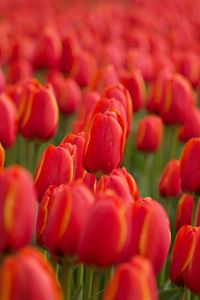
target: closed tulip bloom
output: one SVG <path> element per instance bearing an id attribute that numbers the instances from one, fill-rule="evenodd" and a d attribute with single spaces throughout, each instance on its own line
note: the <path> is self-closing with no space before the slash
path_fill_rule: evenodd
<path id="1" fill-rule="evenodd" d="M 57 146 L 50 145 L 46 148 L 42 155 L 40 160 L 35 174 L 34 183 L 37 193 L 39 200 L 40 200 L 47 188 L 51 185 L 59 186 L 58 185 L 71 182 L 74 177 L 74 161 L 73 157 L 75 156 L 75 146 L 68 144 Z"/>
<path id="2" fill-rule="evenodd" d="M 194 251 L 190 251 L 192 252 L 192 259 L 186 270 L 183 275 L 184 279 L 184 282 L 187 288 L 188 288 L 194 293 L 200 295 L 200 288 L 199 284 L 200 268 L 199 256 L 200 250 L 200 227 L 196 227 L 198 231 L 195 245 Z"/>
<path id="3" fill-rule="evenodd" d="M 115 169 L 108 175 L 103 175 L 98 182 L 96 191 L 99 192 L 104 192 L 108 189 L 110 189 L 114 191 L 122 198 L 125 203 L 128 202 L 132 202 L 136 200 L 138 200 L 138 188 L 136 183 L 133 177 L 128 173 L 124 167 L 122 169 L 118 168 L 119 169 Z"/>
<path id="4" fill-rule="evenodd" d="M 3 252 L 9 251 L 16 250 L 24 246 L 30 242 L 33 234 L 34 225 L 35 217 L 36 199 L 36 195 L 34 190 L 33 181 L 30 175 L 22 168 L 16 165 L 6 169 L 2 170 L 0 174 L 0 233 L 1 231 L 0 240 L 0 251 Z"/>
<path id="5" fill-rule="evenodd" d="M 181 192 L 180 172 L 180 164 L 179 160 L 170 160 L 165 167 L 160 179 L 159 184 L 159 191 L 162 196 L 167 197 L 174 197 L 178 196 Z"/>
<path id="6" fill-rule="evenodd" d="M 96 104 L 92 112 L 85 121 L 85 125 L 84 127 L 86 131 L 88 127 L 89 127 L 91 123 L 91 119 L 93 118 L 95 114 L 100 113 L 104 113 L 109 109 L 117 111 L 122 117 L 124 121 L 125 125 L 126 131 L 128 130 L 128 126 L 127 115 L 124 105 L 119 101 L 115 98 L 108 98 L 102 97 Z"/>
<path id="7" fill-rule="evenodd" d="M 149 197 L 148 197 L 135 202 L 134 201 L 133 207 L 129 206 L 131 211 L 129 221 L 129 243 L 127 246 L 126 253 L 125 257 L 127 261 L 129 259 L 134 255 L 141 255 L 149 259 L 152 263 L 154 270 L 156 274 L 161 270 L 166 260 L 171 240 L 171 236 L 168 217 L 163 207 L 158 202 L 153 200 Z"/>
<path id="8" fill-rule="evenodd" d="M 112 64 L 109 64 L 105 66 L 98 69 L 92 78 L 90 83 L 89 85 L 90 89 L 100 92 L 104 92 L 102 91 L 109 86 L 117 84 L 120 82 L 118 74 Z"/>
<path id="9" fill-rule="evenodd" d="M 183 190 L 190 193 L 194 193 L 198 194 L 200 191 L 200 174 L 199 170 L 200 164 L 200 154 L 199 156 L 200 148 L 200 138 L 194 138 L 192 139 L 191 139 L 186 143 L 181 155 L 180 162 L 180 169 L 181 185 Z"/>
<path id="10" fill-rule="evenodd" d="M 52 268 L 48 262 L 38 250 L 31 247 L 24 247 L 18 252 L 14 255 L 6 257 L 1 267 L 0 272 L 0 299 L 9 300 L 28 300 L 26 299 L 35 300 L 62 300 L 63 298 L 61 289 L 54 272 Z"/>
<path id="11" fill-rule="evenodd" d="M 121 82 L 128 90 L 130 94 L 132 102 L 132 105 L 133 111 L 137 112 L 138 111 L 144 106 L 145 94 L 145 84 L 141 73 L 137 70 L 134 71 L 129 73 L 122 73 L 121 78 Z"/>
<path id="12" fill-rule="evenodd" d="M 0 143 L 0 170 L 4 165 L 5 157 L 5 153 L 4 149 Z"/>
<path id="13" fill-rule="evenodd" d="M 61 42 L 60 38 L 58 34 L 54 29 L 52 25 L 43 29 L 39 38 L 36 43 L 36 47 L 34 57 L 34 64 L 35 68 L 54 68 L 58 67 L 58 66 L 60 59 L 62 49 Z"/>
<path id="14" fill-rule="evenodd" d="M 97 172 L 110 173 L 113 169 L 118 167 L 122 160 L 123 156 L 124 147 L 125 139 L 125 131 L 123 119 L 121 117 L 117 112 L 113 111 L 106 111 L 104 114 L 100 113 L 95 114 L 92 121 L 86 140 L 86 144 L 83 162 L 85 169 L 91 172 Z"/>
<path id="15" fill-rule="evenodd" d="M 66 78 L 60 73 L 56 72 L 52 72 L 48 77 L 48 80 L 52 85 L 54 89 L 58 106 L 60 111 L 66 114 L 69 114 L 75 112 L 79 107 L 81 100 L 81 92 L 80 88 L 73 78 Z"/>
<path id="16" fill-rule="evenodd" d="M 33 71 L 31 63 L 28 61 L 23 59 L 19 59 L 19 60 L 13 62 L 9 64 L 9 67 L 7 75 L 7 81 L 12 84 L 28 79 L 32 77 L 33 75 Z"/>
<path id="17" fill-rule="evenodd" d="M 79 238 L 90 208 L 94 201 L 92 193 L 89 190 L 85 185 L 79 182 L 74 182 L 76 183 L 65 185 L 61 185 L 57 187 L 54 186 L 50 186 L 42 198 L 39 208 L 37 222 L 37 237 L 38 243 L 52 252 L 52 253 L 60 255 L 75 255 Z"/>
<path id="18" fill-rule="evenodd" d="M 125 110 L 127 122 L 126 123 L 127 127 L 126 125 L 127 135 L 128 135 L 131 129 L 132 120 L 133 116 L 133 112 L 132 105 L 131 97 L 128 90 L 124 85 L 120 84 L 114 84 L 116 85 L 112 85 L 104 89 L 103 94 L 106 98 L 110 98 L 108 99 L 114 98 L 120 102 L 123 106 Z"/>
<path id="19" fill-rule="evenodd" d="M 15 106 L 10 97 L 3 93 L 1 94 L 0 95 L 0 117 L 1 121 L 0 126 L 0 142 L 3 146 L 3 147 L 7 148 L 11 147 L 14 143 L 16 138 L 17 130 L 17 126 L 18 122 L 17 117 L 17 110 Z"/>
<path id="20" fill-rule="evenodd" d="M 41 86 L 38 82 L 30 81 L 32 82 L 27 82 L 20 106 L 19 110 L 20 120 L 20 132 L 25 138 L 46 140 L 52 137 L 55 133 L 57 128 L 58 118 L 58 108 L 53 90 L 51 84 L 46 84 L 45 86 Z"/>
<path id="21" fill-rule="evenodd" d="M 99 267 L 103 267 L 108 266 L 115 262 L 117 258 L 124 246 L 126 241 L 127 235 L 127 225 L 126 221 L 125 208 L 121 200 L 115 193 L 110 193 L 109 192 L 102 194 L 98 195 L 95 202 L 91 208 L 85 225 L 81 234 L 78 248 L 78 252 L 79 260 L 87 264 L 91 264 L 95 265 Z"/>
<path id="22" fill-rule="evenodd" d="M 165 123 L 174 124 L 183 124 L 191 112 L 194 105 L 194 98 L 192 88 L 189 82 L 186 78 L 179 74 L 174 74 L 169 78 L 167 79 L 164 88 L 163 92 L 163 96 L 160 102 L 160 108 L 159 112 L 162 119 Z"/>
<path id="23" fill-rule="evenodd" d="M 163 124 L 161 118 L 155 115 L 148 115 L 139 121 L 138 126 L 136 131 L 135 140 L 136 148 L 141 151 L 147 151 L 149 152 L 156 151 L 159 147 L 161 143 L 163 134 Z"/>
<path id="24" fill-rule="evenodd" d="M 187 120 L 184 122 L 183 126 L 179 128 L 178 133 L 178 139 L 184 143 L 188 141 L 190 139 L 196 137 L 200 137 L 200 109 L 196 107 L 194 107 L 191 112 L 188 116 Z"/>
<path id="25" fill-rule="evenodd" d="M 193 198 L 191 195 L 187 194 L 184 193 L 181 197 L 178 203 L 176 210 L 175 219 L 176 227 L 176 231 L 177 231 L 184 225 L 191 225 L 192 218 L 193 204 L 194 206 Z"/>
<path id="26" fill-rule="evenodd" d="M 83 156 L 85 144 L 86 140 L 85 142 L 86 135 L 85 132 L 81 132 L 77 134 L 70 133 L 65 136 L 60 145 L 70 144 L 75 146 L 76 149 L 74 159 L 74 180 L 84 177 L 84 176 L 86 172 L 83 166 L 82 159 L 83 161 Z"/>
<path id="27" fill-rule="evenodd" d="M 156 283 L 155 275 L 152 268 L 151 263 L 146 259 L 140 256 L 135 256 L 131 261 L 119 265 L 110 280 L 109 280 L 104 293 L 103 300 L 128 300 L 132 299 L 137 300 L 154 300 L 158 299 Z"/>
<path id="28" fill-rule="evenodd" d="M 184 280 L 183 275 L 187 267 L 189 266 L 193 259 L 193 256 L 197 239 L 200 233 L 200 227 L 195 227 L 188 225 L 186 225 L 181 227 L 176 236 L 176 237 L 173 248 L 171 258 L 170 271 L 169 269 L 170 277 L 171 281 L 177 285 L 184 285 Z"/>
<path id="29" fill-rule="evenodd" d="M 160 103 L 162 99 L 166 84 L 168 78 L 170 78 L 171 74 L 171 72 L 170 71 L 165 69 L 161 72 L 160 72 L 155 80 L 150 87 L 147 98 L 146 108 L 149 112 L 158 114 L 160 111 Z"/>
<path id="30" fill-rule="evenodd" d="M 70 73 L 70 77 L 74 78 L 78 84 L 79 86 L 83 87 L 88 85 L 92 78 L 95 72 L 96 68 L 96 61 L 94 55 L 88 51 L 82 49 L 79 53 L 77 53 L 74 57 L 73 65 Z"/>

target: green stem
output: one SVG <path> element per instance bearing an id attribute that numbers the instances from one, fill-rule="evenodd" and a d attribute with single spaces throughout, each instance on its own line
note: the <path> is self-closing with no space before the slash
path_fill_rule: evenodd
<path id="1" fill-rule="evenodd" d="M 84 266 L 85 265 L 81 264 L 78 269 L 77 280 L 77 287 L 81 287 L 80 286 L 83 282 L 84 270 Z"/>
<path id="2" fill-rule="evenodd" d="M 98 300 L 98 291 L 99 285 L 100 273 L 98 272 L 94 272 L 93 275 L 92 287 L 91 296 L 91 300 Z"/>
<path id="3" fill-rule="evenodd" d="M 84 299 L 86 300 L 90 300 L 91 296 L 92 287 L 93 277 L 93 269 L 91 267 L 87 267 L 86 272 L 86 280 L 85 295 Z"/>
<path id="4" fill-rule="evenodd" d="M 197 222 L 198 212 L 199 200 L 199 196 L 195 195 L 194 196 L 194 202 L 192 216 L 192 225 L 195 226 L 196 226 Z"/>
<path id="5" fill-rule="evenodd" d="M 71 287 L 72 271 L 72 266 L 67 263 L 64 263 L 63 266 L 61 277 L 61 283 L 63 291 L 64 296 L 64 300 L 70 300 L 71 296 Z"/>

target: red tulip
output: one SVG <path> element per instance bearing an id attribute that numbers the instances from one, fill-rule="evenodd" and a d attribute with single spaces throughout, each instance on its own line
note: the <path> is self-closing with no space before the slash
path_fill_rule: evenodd
<path id="1" fill-rule="evenodd" d="M 175 240 L 172 252 L 170 270 L 170 278 L 174 283 L 178 285 L 182 285 L 184 284 L 184 280 L 183 276 L 185 271 L 192 261 L 196 243 L 198 237 L 200 233 L 200 227 L 194 227 L 192 226 L 186 225 L 181 227 L 181 228 L 178 232 Z"/>
<path id="2" fill-rule="evenodd" d="M 13 166 L 7 169 L 1 170 L 0 177 L 0 215 L 1 213 L 0 222 L 0 251 L 16 250 L 23 246 L 27 244 L 31 241 L 33 233 L 33 229 L 35 219 L 36 197 L 33 185 L 33 181 L 30 175 L 25 170 L 18 166 Z"/>
<path id="3" fill-rule="evenodd" d="M 188 117 L 184 123 L 182 127 L 179 128 L 178 133 L 178 139 L 183 142 L 185 143 L 186 142 L 190 139 L 196 137 L 200 137 L 200 109 L 196 107 L 194 107 Z"/>
<path id="4" fill-rule="evenodd" d="M 100 113 L 95 114 L 94 118 L 93 118 L 89 132 L 87 136 L 86 143 L 85 152 L 83 162 L 85 169 L 91 172 L 99 172 L 110 173 L 113 169 L 118 167 L 122 159 L 123 155 L 125 139 L 125 132 L 124 125 L 123 121 L 121 117 L 117 112 L 113 111 L 106 111 L 104 114 Z"/>
<path id="5" fill-rule="evenodd" d="M 118 266 L 115 272 L 109 281 L 107 285 L 104 293 L 103 300 L 127 300 L 131 299 L 138 300 L 143 300 L 145 299 L 154 300 L 158 299 L 155 276 L 151 265 L 149 261 L 144 258 L 139 256 L 135 256 L 130 262 L 124 263 Z"/>
<path id="6" fill-rule="evenodd" d="M 26 299 L 35 300 L 62 300 L 63 298 L 60 286 L 57 280 L 54 272 L 51 266 L 38 250 L 30 247 L 25 247 L 15 254 L 16 255 L 6 257 L 4 261 L 0 270 L 0 299 L 9 300 L 28 300 Z"/>
<path id="7" fill-rule="evenodd" d="M 119 77 L 113 65 L 109 64 L 110 65 L 107 65 L 98 69 L 92 78 L 90 83 L 89 86 L 91 89 L 96 91 L 101 92 L 107 87 L 111 85 L 114 85 L 119 83 Z"/>
<path id="8" fill-rule="evenodd" d="M 19 110 L 20 120 L 20 130 L 23 136 L 27 138 L 36 138 L 45 140 L 50 138 L 54 135 L 57 128 L 58 118 L 58 109 L 55 96 L 51 85 L 47 84 L 43 87 L 38 82 L 30 81 L 32 82 L 27 82 L 20 106 Z"/>
<path id="9" fill-rule="evenodd" d="M 187 192 L 193 193 L 197 193 L 197 195 L 200 191 L 200 175 L 199 171 L 200 161 L 200 157 L 199 153 L 200 149 L 200 138 L 193 138 L 188 141 L 185 146 L 181 155 L 180 162 L 180 167 L 181 185 L 183 190 Z"/>
<path id="10" fill-rule="evenodd" d="M 60 145 L 70 144 L 75 146 L 76 152 L 75 150 L 75 154 L 73 158 L 74 162 L 74 178 L 76 181 L 76 179 L 84 177 L 86 172 L 84 168 L 83 167 L 83 162 L 82 164 L 84 149 L 85 145 L 85 141 L 86 135 L 84 132 L 81 132 L 77 134 L 70 133 L 65 136 Z"/>
<path id="11" fill-rule="evenodd" d="M 68 114 L 72 113 L 78 109 L 80 104 L 81 98 L 81 92 L 80 88 L 73 78 L 65 78 L 61 73 L 55 72 L 51 72 L 48 77 L 48 81 L 52 84 L 53 87 L 55 92 L 56 98 L 60 111 L 66 114 Z"/>
<path id="12" fill-rule="evenodd" d="M 68 185 L 61 185 L 57 187 L 53 186 L 50 186 L 44 195 L 40 203 L 37 221 L 37 239 L 39 244 L 48 249 L 54 254 L 63 255 L 75 255 L 80 235 L 89 211 L 89 209 L 93 202 L 93 197 L 91 193 L 84 184 L 76 182 Z"/>
<path id="13" fill-rule="evenodd" d="M 190 255 L 192 255 L 192 259 L 190 263 L 185 271 L 183 275 L 184 279 L 184 282 L 187 288 L 188 288 L 194 293 L 200 295 L 200 288 L 199 284 L 200 268 L 199 256 L 200 248 L 200 227 L 195 227 L 197 228 L 196 239 L 194 250 L 195 251 L 190 250 Z"/>
<path id="14" fill-rule="evenodd" d="M 49 145 L 43 153 L 38 165 L 35 175 L 34 182 L 38 197 L 40 200 L 43 195 L 46 189 L 51 185 L 59 186 L 61 184 L 67 183 L 71 182 L 74 177 L 74 162 L 73 164 L 75 153 L 75 146 L 68 144 L 57 146 Z"/>
<path id="15" fill-rule="evenodd" d="M 162 97 L 160 103 L 160 108 L 159 112 L 162 119 L 165 123 L 176 124 L 176 123 L 180 124 L 184 123 L 187 118 L 191 112 L 193 108 L 194 104 L 194 99 L 191 85 L 182 75 L 178 74 L 174 74 L 169 78 L 167 79 L 164 88 Z"/>
<path id="16" fill-rule="evenodd" d="M 78 53 L 75 55 L 73 65 L 70 73 L 70 77 L 74 78 L 80 87 L 81 86 L 85 87 L 84 86 L 88 85 L 92 78 L 96 70 L 96 62 L 95 58 L 93 54 L 85 50 L 83 50 L 79 53 Z"/>
<path id="17" fill-rule="evenodd" d="M 36 44 L 36 47 L 34 60 L 34 64 L 36 68 L 54 68 L 58 67 L 62 49 L 61 45 L 61 41 L 59 36 L 55 29 L 54 31 L 53 25 L 52 27 L 48 26 L 41 31 L 41 34 Z"/>
<path id="18" fill-rule="evenodd" d="M 178 196 L 181 192 L 180 172 L 180 164 L 179 160 L 170 160 L 165 167 L 160 179 L 159 184 L 159 191 L 162 196 L 167 197 L 174 197 Z"/>
<path id="19" fill-rule="evenodd" d="M 138 201 L 134 202 L 133 207 L 129 207 L 130 212 L 129 219 L 129 241 L 125 248 L 123 252 L 124 259 L 128 260 L 134 255 L 141 255 L 147 258 L 151 261 L 156 274 L 161 270 L 166 260 L 170 244 L 171 235 L 169 225 L 169 220 L 164 209 L 158 202 L 153 200 L 150 198 L 145 198 Z"/>
<path id="20" fill-rule="evenodd" d="M 129 92 L 131 96 L 133 111 L 135 111 L 135 112 L 139 110 L 143 107 L 145 98 L 145 84 L 143 78 L 141 74 L 138 70 L 136 70 L 130 73 L 125 73 L 125 72 L 121 74 L 121 83 L 126 87 Z"/>
<path id="21" fill-rule="evenodd" d="M 17 132 L 17 110 L 11 99 L 6 94 L 2 93 L 1 95 L 0 93 L 0 117 L 1 121 L 0 126 L 0 143 L 6 148 L 10 147 L 14 144 Z"/>
<path id="22" fill-rule="evenodd" d="M 163 132 L 163 124 L 161 118 L 155 115 L 148 115 L 139 121 L 138 126 L 136 132 L 135 140 L 136 148 L 141 151 L 151 151 L 149 152 L 155 151 L 158 149 L 161 143 Z"/>
<path id="23" fill-rule="evenodd" d="M 96 191 L 99 192 L 104 192 L 108 189 L 110 189 L 116 192 L 119 197 L 124 201 L 129 203 L 138 200 L 138 188 L 136 183 L 133 177 L 127 172 L 125 168 L 120 169 L 120 168 L 113 170 L 110 175 L 106 175 L 102 176 L 98 182 Z"/>
<path id="24" fill-rule="evenodd" d="M 187 194 L 183 194 L 180 199 L 177 206 L 176 210 L 175 221 L 176 225 L 176 229 L 177 231 L 184 225 L 191 225 L 192 217 L 193 205 L 194 205 L 192 196 Z"/>
<path id="25" fill-rule="evenodd" d="M 127 89 L 121 84 L 116 84 L 108 87 L 103 91 L 103 96 L 110 99 L 114 98 L 120 102 L 123 106 L 125 110 L 127 122 L 126 123 L 127 127 L 126 125 L 127 135 L 128 135 L 131 129 L 132 119 L 133 118 L 132 105 L 131 97 Z M 122 115 L 123 117 L 123 114 Z"/>
<path id="26" fill-rule="evenodd" d="M 109 265 L 115 262 L 117 258 L 124 246 L 126 241 L 127 235 L 127 226 L 125 213 L 125 209 L 121 200 L 115 193 L 108 193 L 98 195 L 95 202 L 91 208 L 80 238 L 78 249 L 79 260 L 87 264 L 92 264 L 96 265 L 100 267 L 104 267 Z"/>

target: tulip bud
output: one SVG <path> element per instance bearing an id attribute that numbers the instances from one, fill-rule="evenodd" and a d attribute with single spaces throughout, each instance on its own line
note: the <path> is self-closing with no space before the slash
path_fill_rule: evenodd
<path id="1" fill-rule="evenodd" d="M 145 98 L 145 84 L 143 78 L 141 74 L 138 70 L 136 70 L 130 73 L 123 73 L 121 76 L 121 83 L 126 87 L 130 94 L 132 102 L 133 111 L 137 112 L 139 110 L 143 107 Z"/>
<path id="2" fill-rule="evenodd" d="M 63 300 L 61 289 L 54 272 L 51 266 L 39 251 L 33 248 L 29 247 L 24 247 L 18 252 L 14 255 L 6 257 L 4 261 L 0 270 L 0 299 L 9 300 L 25 300 L 29 299 L 34 300 Z"/>
<path id="3" fill-rule="evenodd" d="M 161 143 L 163 132 L 163 124 L 161 118 L 155 115 L 148 115 L 139 121 L 138 126 L 136 132 L 135 140 L 136 148 L 141 151 L 151 151 L 149 152 L 155 151 L 158 149 Z"/>
<path id="4" fill-rule="evenodd" d="M 13 166 L 7 169 L 1 170 L 0 177 L 0 202 L 1 206 L 0 229 L 1 234 L 0 237 L 0 251 L 5 251 L 16 250 L 30 242 L 32 237 L 35 218 L 36 197 L 31 176 L 25 170 L 18 166 Z"/>
<path id="5" fill-rule="evenodd" d="M 100 92 L 102 92 L 106 87 L 120 83 L 119 82 L 119 77 L 113 65 L 110 64 L 98 69 L 92 78 L 90 83 L 89 86 L 91 89 Z"/>
<path id="6" fill-rule="evenodd" d="M 200 138 L 195 138 L 191 139 L 186 143 L 181 155 L 180 162 L 180 170 L 181 184 L 182 188 L 184 191 L 197 194 L 200 193 L 200 174 L 199 170 L 200 162 L 200 154 L 199 156 L 200 148 Z"/>
<path id="7" fill-rule="evenodd" d="M 126 263 L 121 264 L 117 267 L 115 272 L 109 281 L 107 285 L 104 293 L 103 300 L 126 300 L 130 299 L 139 300 L 149 299 L 150 300 L 154 300 L 158 299 L 157 292 L 156 281 L 154 273 L 151 265 L 149 261 L 142 257 L 138 256 L 134 256 L 132 260 Z"/>
<path id="8" fill-rule="evenodd" d="M 181 192 L 180 172 L 180 164 L 179 160 L 170 160 L 165 167 L 160 179 L 159 184 L 159 190 L 160 194 L 164 197 L 174 197 L 178 196 Z"/>
<path id="9" fill-rule="evenodd" d="M 200 250 L 200 227 L 194 227 L 197 231 L 196 236 L 196 240 L 195 244 L 194 251 L 190 250 L 190 255 L 192 255 L 192 259 L 190 263 L 185 271 L 183 275 L 184 279 L 184 282 L 187 288 L 188 288 L 194 293 L 200 295 L 200 288 L 199 284 L 200 268 L 199 256 Z"/>
<path id="10" fill-rule="evenodd" d="M 21 81 L 26 80 L 32 77 L 33 73 L 33 70 L 31 65 L 29 61 L 20 59 L 11 63 L 10 63 L 7 75 L 7 81 L 12 84 L 19 82 L 21 79 Z"/>
<path id="11" fill-rule="evenodd" d="M 184 225 L 191 225 L 192 220 L 192 216 L 194 204 L 194 200 L 192 196 L 188 194 L 183 194 L 178 203 L 176 210 L 175 220 L 176 226 L 176 231 L 177 231 Z M 200 208 L 198 205 L 197 210 L 198 208 L 197 218 L 196 222 L 197 226 L 200 226 Z"/>
<path id="12" fill-rule="evenodd" d="M 125 244 L 127 236 L 127 226 L 125 213 L 125 209 L 120 198 L 114 193 L 107 193 L 96 196 L 96 200 L 91 208 L 80 238 L 78 249 L 79 260 L 87 264 L 93 264 L 100 267 L 104 267 L 109 265 L 113 263 L 117 258 Z"/>
<path id="13" fill-rule="evenodd" d="M 65 136 L 60 145 L 70 144 L 75 146 L 76 149 L 74 159 L 74 180 L 84 177 L 84 176 L 86 172 L 84 168 L 82 163 L 84 150 L 85 145 L 85 141 L 86 135 L 84 132 L 81 132 L 77 134 L 70 133 Z"/>
<path id="14" fill-rule="evenodd" d="M 184 284 L 184 280 L 183 275 L 186 269 L 192 261 L 196 243 L 198 237 L 200 233 L 200 227 L 195 227 L 187 225 L 181 227 L 176 236 L 172 252 L 170 269 L 169 271 L 172 282 L 178 285 L 182 285 Z"/>
<path id="15" fill-rule="evenodd" d="M 134 255 L 141 255 L 147 258 L 151 261 L 156 274 L 161 270 L 166 260 L 170 244 L 171 235 L 169 225 L 169 220 L 167 215 L 163 207 L 157 202 L 148 197 L 135 202 L 134 203 L 132 208 L 130 205 L 129 232 L 129 242 L 126 249 L 126 260 L 130 259 Z"/>
<path id="16" fill-rule="evenodd" d="M 57 72 L 54 72 L 50 74 L 49 73 L 48 80 L 52 85 L 54 89 L 56 97 L 56 98 L 59 108 L 60 111 L 66 114 L 68 114 L 72 113 L 78 109 L 80 104 L 81 98 L 81 92 L 80 88 L 77 83 L 73 79 L 69 78 L 65 78 L 62 74 Z"/>
<path id="17" fill-rule="evenodd" d="M 193 203 L 193 198 L 192 196 L 187 194 L 183 194 L 180 199 L 177 206 L 176 211 L 175 219 L 176 227 L 176 231 L 177 231 L 184 225 L 190 225 L 192 220 L 192 214 L 194 202 Z"/>
<path id="18" fill-rule="evenodd" d="M 51 185 L 59 186 L 61 184 L 71 182 L 74 176 L 74 170 L 73 159 L 75 155 L 75 146 L 68 144 L 57 146 L 49 145 L 43 153 L 38 165 L 35 175 L 34 182 L 38 197 L 40 200 L 44 193 L 47 188 Z"/>
<path id="19" fill-rule="evenodd" d="M 48 249 L 54 254 L 65 255 L 75 255 L 81 231 L 84 225 L 90 207 L 94 201 L 91 193 L 85 185 L 81 183 L 75 182 L 76 183 L 65 185 L 61 185 L 57 187 L 53 186 L 50 186 L 44 195 L 40 203 L 37 221 L 37 239 L 39 244 Z"/>
<path id="20" fill-rule="evenodd" d="M 75 55 L 73 65 L 70 73 L 70 77 L 74 78 L 78 84 L 78 85 L 83 87 L 87 85 L 91 81 L 92 77 L 95 72 L 96 68 L 96 62 L 95 58 L 93 54 L 85 50 L 83 50 L 79 53 L 78 53 Z"/>
<path id="21" fill-rule="evenodd" d="M 125 139 L 125 132 L 123 119 L 121 117 L 117 112 L 113 111 L 106 111 L 104 114 L 100 113 L 95 114 L 92 121 L 86 141 L 85 153 L 84 154 L 83 162 L 85 169 L 91 172 L 99 172 L 110 173 L 113 169 L 118 167 L 122 159 L 123 155 Z"/>
<path id="22" fill-rule="evenodd" d="M 60 59 L 62 49 L 61 46 L 61 41 L 59 36 L 56 31 L 53 27 L 47 27 L 45 28 L 44 28 L 37 42 L 36 47 L 35 53 L 34 64 L 36 68 L 43 68 L 41 67 L 48 68 L 53 68 L 57 67 Z"/>
<path id="23" fill-rule="evenodd" d="M 174 124 L 183 124 L 191 112 L 194 105 L 194 99 L 191 84 L 181 75 L 177 74 L 173 74 L 170 78 L 168 78 L 164 87 L 163 93 L 163 97 L 161 99 L 160 104 L 160 108 L 159 112 L 162 119 L 165 123 Z"/>
<path id="24" fill-rule="evenodd" d="M 3 168 L 5 159 L 5 153 L 4 149 L 0 143 L 0 169 Z"/>
<path id="25" fill-rule="evenodd" d="M 70 73 L 72 69 L 76 55 L 79 51 L 80 46 L 77 38 L 75 34 L 73 33 L 65 35 L 62 39 L 62 50 L 60 62 L 60 67 L 63 72 Z"/>
<path id="26" fill-rule="evenodd" d="M 0 118 L 1 122 L 0 127 L 0 143 L 6 148 L 10 147 L 14 144 L 17 132 L 17 110 L 11 99 L 6 94 L 2 93 L 1 95 L 0 93 Z"/>
<path id="27" fill-rule="evenodd" d="M 23 98 L 19 109 L 20 119 L 20 130 L 22 135 L 26 138 L 36 138 L 45 140 L 50 138 L 54 135 L 57 128 L 58 118 L 58 109 L 55 96 L 51 85 L 47 84 L 44 86 L 42 86 L 37 82 L 32 81 L 32 82 L 27 83 L 26 89 L 24 93 L 24 98 Z"/>
<path id="28" fill-rule="evenodd" d="M 136 183 L 133 177 L 128 173 L 124 167 L 121 169 L 115 169 L 108 175 L 101 176 L 100 180 L 98 181 L 97 188 L 96 192 L 99 193 L 100 192 L 104 192 L 108 189 L 110 189 L 116 192 L 116 193 L 125 203 L 127 202 L 129 203 L 138 200 L 138 188 Z"/>
<path id="29" fill-rule="evenodd" d="M 126 121 L 127 135 L 128 135 L 131 129 L 132 119 L 133 118 L 132 105 L 131 97 L 127 89 L 121 84 L 118 84 L 107 87 L 103 92 L 103 96 L 110 99 L 114 98 L 120 102 L 123 106 L 126 114 L 126 116 L 124 119 L 126 118 L 127 122 Z"/>
<path id="30" fill-rule="evenodd" d="M 167 70 L 163 70 L 163 71 L 159 73 L 155 81 L 150 87 L 149 91 L 148 96 L 146 107 L 149 112 L 158 114 L 160 110 L 160 103 L 162 99 L 164 90 L 165 90 L 165 86 L 168 78 L 171 76 L 171 72 L 170 72 Z"/>
<path id="31" fill-rule="evenodd" d="M 178 133 L 178 139 L 184 143 L 188 141 L 190 139 L 196 137 L 200 137 L 200 109 L 196 107 L 194 107 L 191 112 L 188 116 L 187 120 L 185 122 L 182 127 L 179 128 Z"/>

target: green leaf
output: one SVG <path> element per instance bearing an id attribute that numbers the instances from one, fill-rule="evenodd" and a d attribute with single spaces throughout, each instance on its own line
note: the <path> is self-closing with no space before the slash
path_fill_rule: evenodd
<path id="1" fill-rule="evenodd" d="M 168 290 L 162 291 L 159 293 L 159 299 L 162 300 L 179 300 L 180 298 L 180 296 L 181 290 L 176 288 L 173 288 Z"/>
<path id="2" fill-rule="evenodd" d="M 73 300 L 81 300 L 82 299 L 83 289 L 83 285 L 82 283 L 78 289 L 77 289 L 73 295 L 74 296 L 70 299 Z"/>

